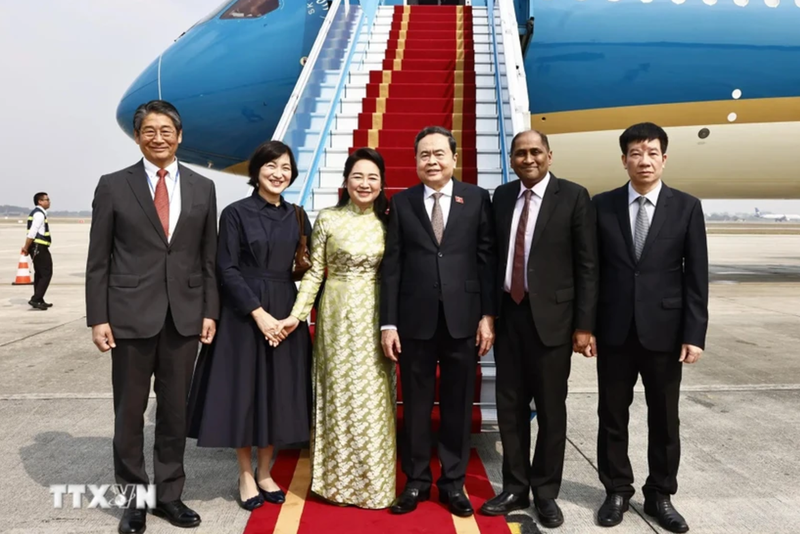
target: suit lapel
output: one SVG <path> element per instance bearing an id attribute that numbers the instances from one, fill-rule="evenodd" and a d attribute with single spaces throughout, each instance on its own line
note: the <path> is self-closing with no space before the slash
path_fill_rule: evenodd
<path id="1" fill-rule="evenodd" d="M 530 252 L 532 253 L 540 239 L 549 220 L 556 207 L 558 200 L 557 196 L 559 191 L 558 180 L 555 175 L 551 174 L 549 182 L 542 200 L 536 222 Z"/>
<path id="2" fill-rule="evenodd" d="M 615 209 L 620 227 L 621 232 L 623 236 L 629 256 L 634 265 L 636 262 L 630 223 L 630 214 L 628 200 L 628 189 L 626 185 L 616 190 Z"/>
<path id="3" fill-rule="evenodd" d="M 194 186 L 194 175 L 191 170 L 179 164 L 179 184 L 181 203 L 181 212 L 169 244 L 175 243 L 175 238 L 181 228 L 185 225 L 185 221 L 190 214 L 193 202 Z"/>
<path id="4" fill-rule="evenodd" d="M 410 198 L 411 205 L 420 221 L 423 227 L 427 232 L 435 245 L 436 241 L 431 222 L 424 205 L 424 184 L 419 184 L 413 188 Z"/>
<path id="5" fill-rule="evenodd" d="M 509 187 L 505 198 L 498 199 L 497 207 L 501 209 L 502 217 L 500 222 L 501 228 L 501 251 L 500 260 L 504 265 L 507 261 L 508 253 L 509 252 L 511 227 L 516 203 L 519 196 L 521 186 L 521 181 L 517 180 L 515 183 L 517 187 Z"/>
<path id="6" fill-rule="evenodd" d="M 666 185 L 662 183 L 662 188 L 659 195 L 653 217 L 642 252 L 639 262 L 643 261 L 648 252 L 652 247 L 652 243 L 657 237 L 669 215 L 668 210 L 669 202 L 672 196 L 672 192 Z"/>
<path id="7" fill-rule="evenodd" d="M 465 207 L 464 201 L 463 187 L 462 183 L 458 180 L 453 179 L 453 194 L 451 199 L 449 212 L 442 238 L 442 246 L 447 238 L 447 236 L 455 230 L 449 230 L 455 227 L 456 222 L 461 215 Z M 457 198 L 461 198 L 461 202 L 456 201 Z"/>
<path id="8" fill-rule="evenodd" d="M 139 164 L 128 170 L 127 180 L 138 202 L 150 221 L 154 228 L 166 245 L 167 239 L 157 213 L 153 199 L 150 192 L 150 188 L 148 184 L 148 178 L 145 172 L 143 161 Z"/>

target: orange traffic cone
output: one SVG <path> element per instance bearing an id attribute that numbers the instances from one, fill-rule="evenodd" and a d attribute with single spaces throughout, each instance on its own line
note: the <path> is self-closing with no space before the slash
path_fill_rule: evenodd
<path id="1" fill-rule="evenodd" d="M 11 285 L 33 285 L 31 270 L 30 265 L 30 256 L 22 255 L 19 261 L 17 275 L 15 280 Z"/>

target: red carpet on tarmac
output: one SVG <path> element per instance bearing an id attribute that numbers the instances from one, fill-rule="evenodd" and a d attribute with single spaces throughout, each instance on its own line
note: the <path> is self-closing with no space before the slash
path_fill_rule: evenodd
<path id="1" fill-rule="evenodd" d="M 464 534 L 509 534 L 511 530 L 503 517 L 488 517 L 477 514 L 468 518 L 461 518 L 451 515 L 444 504 L 438 502 L 438 492 L 434 484 L 431 494 L 431 500 L 420 504 L 415 512 L 402 515 L 393 515 L 388 510 L 365 510 L 352 507 L 342 507 L 326 503 L 309 493 L 310 481 L 310 468 L 307 451 L 288 450 L 278 453 L 272 472 L 273 478 L 287 493 L 287 501 L 282 506 L 266 504 L 252 513 L 243 534 Z M 465 488 L 476 511 L 488 499 L 495 495 L 477 452 L 473 448 L 468 466 Z M 398 462 L 397 475 L 398 493 L 402 490 L 405 480 Z M 438 478 L 440 471 L 438 460 L 434 457 L 431 464 L 434 480 Z"/>

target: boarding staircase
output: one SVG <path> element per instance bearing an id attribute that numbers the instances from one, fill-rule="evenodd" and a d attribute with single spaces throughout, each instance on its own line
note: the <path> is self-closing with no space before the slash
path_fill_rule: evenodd
<path id="1" fill-rule="evenodd" d="M 514 134 L 529 127 L 527 90 L 512 0 L 488 0 L 472 6 L 420 6 L 390 5 L 386 0 L 356 4 L 335 0 L 273 138 L 288 142 L 296 153 L 300 176 L 286 197 L 305 206 L 313 222 L 319 210 L 336 205 L 343 179 L 342 172 L 349 153 L 365 145 L 379 150 L 386 163 L 387 196 L 417 183 L 413 145 L 417 132 L 426 126 L 439 125 L 452 130 L 458 143 L 459 160 L 455 177 L 491 191 L 508 180 L 508 147 Z M 492 352 L 480 361 L 473 410 L 473 432 L 497 430 L 494 394 L 495 369 Z M 402 398 L 398 399 L 398 415 L 402 418 Z M 433 418 L 438 421 L 438 405 Z"/>

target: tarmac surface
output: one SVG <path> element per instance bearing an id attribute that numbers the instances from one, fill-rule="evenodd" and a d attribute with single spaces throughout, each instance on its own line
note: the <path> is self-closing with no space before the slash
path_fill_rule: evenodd
<path id="1" fill-rule="evenodd" d="M 711 271 L 710 324 L 706 351 L 699 363 L 684 368 L 681 414 L 682 453 L 678 493 L 673 500 L 695 533 L 800 533 L 800 359 L 800 230 L 794 225 L 738 224 L 709 224 Z M 46 312 L 28 307 L 32 286 L 13 286 L 25 226 L 6 220 L 0 225 L 0 335 L 0 533 L 72 533 L 116 532 L 120 510 L 89 509 L 85 499 L 80 509 L 73 509 L 68 495 L 63 508 L 54 508 L 50 484 L 113 484 L 112 446 L 113 418 L 109 355 L 96 351 L 84 318 L 84 273 L 89 223 L 53 221 L 54 279 L 45 298 L 55 306 Z M 559 500 L 566 519 L 558 533 L 635 533 L 664 532 L 642 509 L 641 485 L 646 477 L 646 409 L 640 383 L 631 411 L 630 450 L 638 491 L 622 524 L 610 531 L 595 525 L 595 514 L 605 495 L 596 472 L 597 403 L 595 362 L 574 355 L 570 381 L 568 442 L 563 484 Z M 237 467 L 234 452 L 221 449 L 198 449 L 190 439 L 186 452 L 187 484 L 183 496 L 186 503 L 201 514 L 204 523 L 194 533 L 242 533 L 249 515 L 235 504 Z M 501 450 L 498 433 L 473 435 L 473 446 L 477 448 L 496 491 L 501 489 Z M 145 416 L 145 451 L 152 451 L 155 402 L 152 398 Z M 150 515 L 147 533 L 173 533 L 179 530 Z M 152 455 L 146 452 L 148 471 L 152 476 Z"/>

